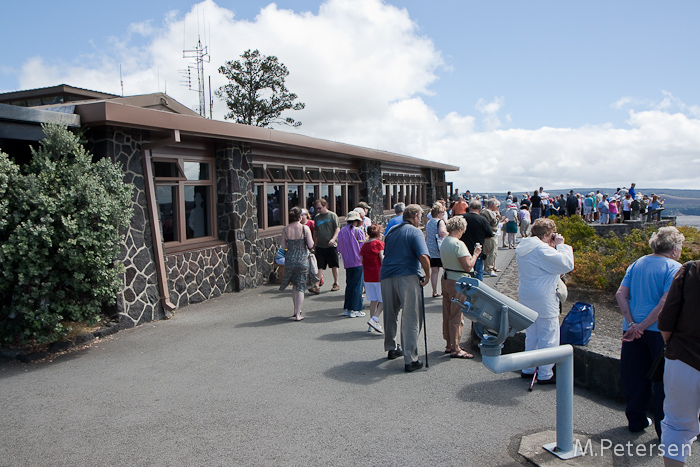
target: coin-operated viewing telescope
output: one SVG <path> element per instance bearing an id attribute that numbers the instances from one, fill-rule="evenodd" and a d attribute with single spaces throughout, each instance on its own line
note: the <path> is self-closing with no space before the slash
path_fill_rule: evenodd
<path id="1" fill-rule="evenodd" d="M 475 331 L 488 351 L 498 349 L 498 355 L 507 337 L 511 337 L 533 324 L 538 316 L 536 312 L 525 306 L 493 289 L 481 281 L 473 278 L 462 278 L 456 284 L 457 292 L 466 296 L 466 301 L 458 301 L 465 316 L 474 322 Z"/>
<path id="2" fill-rule="evenodd" d="M 561 459 L 568 459 L 582 455 L 573 442 L 573 346 L 567 345 L 501 355 L 501 350 L 506 339 L 527 328 L 534 323 L 538 316 L 537 312 L 509 298 L 476 279 L 467 277 L 456 282 L 456 291 L 465 297 L 452 300 L 460 305 L 465 316 L 473 321 L 475 331 L 481 338 L 480 348 L 482 356 L 482 363 L 494 373 L 501 373 L 548 364 L 557 364 L 556 394 L 557 410 L 556 442 L 547 444 L 543 447 Z"/>

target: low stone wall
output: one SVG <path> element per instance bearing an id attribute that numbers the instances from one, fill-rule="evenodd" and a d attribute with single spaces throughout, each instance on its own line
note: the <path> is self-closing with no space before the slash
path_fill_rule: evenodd
<path id="1" fill-rule="evenodd" d="M 642 221 L 627 221 L 617 224 L 589 224 L 596 230 L 596 234 L 602 237 L 606 236 L 611 232 L 619 236 L 630 234 L 633 229 L 645 229 L 650 226 L 657 228 L 664 227 L 671 225 L 676 226 L 676 217 L 662 217 L 660 221 L 654 221 L 650 222 Z"/>
<path id="2" fill-rule="evenodd" d="M 621 401 L 623 400 L 620 383 L 619 360 L 619 351 L 616 357 L 603 352 L 599 352 L 596 348 L 596 344 L 592 341 L 586 346 L 574 346 L 574 382 L 577 387 L 582 387 L 610 399 Z M 504 345 L 503 354 L 525 351 L 525 333 L 521 332 L 508 339 Z M 608 344 L 619 345 L 619 338 L 616 343 L 611 340 Z M 603 337 L 603 342 L 609 339 Z"/>
<path id="3" fill-rule="evenodd" d="M 231 262 L 229 258 L 230 250 L 227 244 L 208 248 L 167 255 L 165 260 L 170 298 L 171 302 L 178 308 L 219 296 L 233 291 Z"/>

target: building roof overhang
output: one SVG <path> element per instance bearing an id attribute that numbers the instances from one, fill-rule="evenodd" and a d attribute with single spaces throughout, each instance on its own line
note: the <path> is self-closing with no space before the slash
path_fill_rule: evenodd
<path id="1" fill-rule="evenodd" d="M 0 104 L 0 138 L 4 138 L 31 141 L 37 141 L 43 139 L 45 136 L 41 127 L 42 123 L 55 123 L 64 125 L 70 127 L 80 127 L 80 116 L 73 113 L 71 108 L 68 113 L 16 106 L 4 104 Z"/>
<path id="2" fill-rule="evenodd" d="M 205 139 L 242 141 L 253 145 L 294 148 L 344 156 L 447 171 L 458 171 L 460 167 L 425 160 L 418 158 L 300 135 L 277 130 L 222 121 L 206 119 L 198 115 L 185 115 L 152 109 L 140 108 L 110 100 L 87 102 L 76 104 L 76 112 L 80 117 L 83 126 L 119 126 L 144 129 L 169 133 L 177 129 L 181 135 Z"/>

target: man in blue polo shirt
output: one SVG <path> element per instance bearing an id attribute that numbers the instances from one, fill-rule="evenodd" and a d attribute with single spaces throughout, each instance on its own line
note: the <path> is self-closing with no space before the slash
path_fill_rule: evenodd
<path id="1" fill-rule="evenodd" d="M 410 372 L 422 368 L 423 362 L 418 359 L 418 337 L 423 324 L 421 310 L 422 303 L 421 290 L 430 280 L 430 268 L 429 253 L 422 233 L 419 229 L 423 212 L 419 205 L 413 204 L 406 207 L 403 213 L 403 222 L 393 227 L 385 238 L 385 250 L 381 270 L 381 287 L 384 309 L 385 349 L 388 353 L 389 361 L 404 355 L 405 371 Z M 403 351 L 397 343 L 399 310 L 403 310 L 401 325 Z"/>
<path id="2" fill-rule="evenodd" d="M 400 203 L 394 204 L 395 217 L 388 221 L 385 229 L 384 236 L 386 236 L 391 228 L 399 224 L 403 221 L 403 214 L 405 207 L 405 203 Z"/>

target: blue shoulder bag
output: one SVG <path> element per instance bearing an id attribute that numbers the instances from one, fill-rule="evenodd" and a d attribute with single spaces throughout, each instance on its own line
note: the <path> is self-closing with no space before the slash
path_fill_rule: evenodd
<path id="1" fill-rule="evenodd" d="M 592 332 L 595 328 L 595 310 L 592 304 L 581 302 L 576 302 L 565 318 L 560 329 L 560 344 L 583 345 L 587 345 L 591 337 Z"/>

